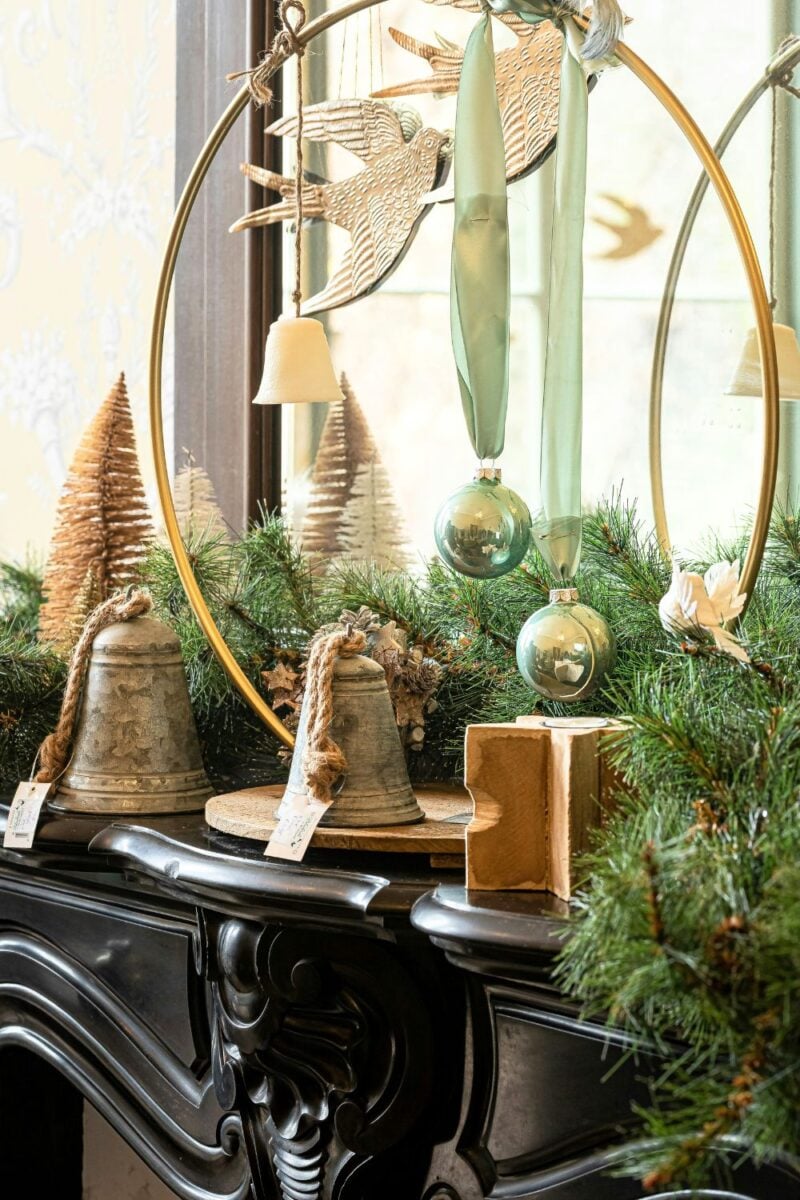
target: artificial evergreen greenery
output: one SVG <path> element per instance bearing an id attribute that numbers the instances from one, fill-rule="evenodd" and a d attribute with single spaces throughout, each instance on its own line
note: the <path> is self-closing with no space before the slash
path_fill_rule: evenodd
<path id="1" fill-rule="evenodd" d="M 608 618 L 619 640 L 618 664 L 601 694 L 579 706 L 540 705 L 549 712 L 603 712 L 628 718 L 612 752 L 625 783 L 616 814 L 599 834 L 558 967 L 561 984 L 592 1014 L 626 1029 L 635 1044 L 654 1052 L 650 1106 L 641 1115 L 643 1136 L 624 1164 L 654 1191 L 702 1184 L 742 1154 L 755 1160 L 782 1150 L 796 1155 L 800 1142 L 800 529 L 795 513 L 776 516 L 769 552 L 741 634 L 753 661 L 738 663 L 698 636 L 680 641 L 663 631 L 656 606 L 670 579 L 653 537 L 639 526 L 635 511 L 616 500 L 586 517 L 580 595 Z M 281 662 L 297 666 L 311 633 L 346 610 L 367 606 L 384 621 L 393 620 L 444 667 L 435 710 L 426 721 L 424 749 L 409 760 L 417 780 L 458 777 L 464 727 L 468 722 L 512 720 L 538 703 L 515 669 L 514 644 L 523 620 L 546 601 L 551 581 L 535 551 L 520 568 L 499 580 L 482 583 L 457 576 L 435 561 L 419 577 L 341 562 L 323 575 L 298 552 L 279 521 L 266 517 L 235 543 L 211 536 L 189 546 L 194 569 L 214 617 L 249 678 L 268 696 L 265 674 Z M 154 544 L 145 569 L 158 611 L 180 635 L 208 769 L 220 788 L 276 780 L 287 771 L 274 742 L 239 699 L 213 657 L 188 607 L 168 550 Z M 26 771 L 63 677 L 63 665 L 33 643 L 36 575 L 5 568 L 0 576 L 0 776 L 6 786 Z M 709 561 L 742 548 L 711 546 Z M 659 1074 L 658 1053 L 668 1056 L 669 1067 Z"/>
<path id="2" fill-rule="evenodd" d="M 65 665 L 48 646 L 40 645 L 31 631 L 20 631 L 12 620 L 7 626 L 0 621 L 0 797 L 13 793 L 18 781 L 29 779 L 38 747 L 54 726 L 57 719 L 66 675 Z"/>
<path id="3" fill-rule="evenodd" d="M 38 627 L 39 611 L 43 601 L 42 580 L 42 571 L 35 562 L 31 561 L 23 564 L 0 562 L 0 627 L 6 630 L 14 630 L 19 633 L 35 633 Z"/>

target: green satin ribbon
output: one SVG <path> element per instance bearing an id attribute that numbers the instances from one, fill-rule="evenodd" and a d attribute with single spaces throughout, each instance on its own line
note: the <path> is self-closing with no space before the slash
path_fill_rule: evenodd
<path id="1" fill-rule="evenodd" d="M 534 537 L 553 574 L 562 581 L 574 577 L 580 564 L 582 531 L 581 496 L 583 385 L 583 247 L 588 121 L 588 92 L 586 78 L 579 58 L 583 37 L 569 18 L 558 22 L 565 35 L 561 69 L 558 130 L 553 201 L 553 216 L 549 280 L 549 301 L 541 424 L 540 481 L 541 512 L 534 524 Z M 564 13 L 563 6 L 546 0 L 494 0 L 493 9 L 512 12 L 531 25 Z"/>
<path id="2" fill-rule="evenodd" d="M 578 569 L 581 552 L 581 462 L 582 444 L 583 264 L 582 257 L 586 179 L 588 91 L 580 54 L 585 37 L 569 17 L 570 5 L 556 0 L 488 0 L 493 12 L 512 12 L 531 25 L 553 19 L 566 35 L 561 70 L 558 139 L 555 173 L 547 338 L 543 394 L 540 475 L 541 511 L 533 533 L 554 575 L 561 580 L 572 578 Z M 459 91 L 455 139 L 455 224 L 451 302 L 451 329 L 465 412 L 474 447 L 480 457 L 493 457 L 502 450 L 508 387 L 508 314 L 509 308 L 508 239 L 503 140 L 496 95 L 490 18 L 486 15 L 472 34 L 466 50 Z M 621 15 L 614 0 L 599 0 L 621 28 Z M 588 39 L 608 48 L 602 29 Z"/>
<path id="3" fill-rule="evenodd" d="M 454 230 L 451 275 L 451 332 L 463 407 L 471 442 L 479 459 L 495 459 L 503 451 L 508 395 L 510 324 L 510 268 L 504 143 L 495 79 L 495 64 L 491 16 L 487 12 L 475 27 L 466 46 L 458 95 L 454 144 Z"/>
<path id="4" fill-rule="evenodd" d="M 570 21 L 565 32 L 561 69 L 558 130 L 553 197 L 553 215 L 549 278 L 549 299 L 541 424 L 540 473 L 541 516 L 534 523 L 534 537 L 553 574 L 562 581 L 573 578 L 580 564 L 582 536 L 583 318 L 583 244 L 587 165 L 588 103 L 587 81 L 571 34 L 574 27 Z M 534 19 L 523 11 L 525 0 L 517 0 L 520 16 L 528 22 Z"/>

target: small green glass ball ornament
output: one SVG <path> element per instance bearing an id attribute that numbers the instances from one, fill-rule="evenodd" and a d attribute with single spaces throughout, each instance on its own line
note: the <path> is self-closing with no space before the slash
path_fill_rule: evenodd
<path id="1" fill-rule="evenodd" d="M 531 517 L 527 506 L 520 496 L 501 482 L 501 471 L 497 468 L 480 468 L 473 480 L 448 498 L 437 513 L 434 530 L 435 538 L 440 555 L 447 565 L 465 576 L 481 579 L 498 578 L 520 564 L 528 549 L 531 535 Z"/>
<path id="2" fill-rule="evenodd" d="M 616 644 L 614 636 L 606 620 L 592 608 L 579 602 L 578 591 L 573 588 L 561 588 L 550 591 L 550 603 L 532 615 L 523 626 L 517 641 L 516 654 L 518 667 L 526 682 L 537 692 L 548 699 L 569 702 L 581 700 L 596 692 L 616 660 Z"/>

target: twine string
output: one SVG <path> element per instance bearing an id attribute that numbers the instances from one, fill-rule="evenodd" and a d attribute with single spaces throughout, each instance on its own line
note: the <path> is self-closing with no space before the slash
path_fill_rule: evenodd
<path id="1" fill-rule="evenodd" d="M 300 318 L 302 295 L 302 235 L 303 213 L 303 126 L 304 122 L 303 61 L 305 49 L 296 36 L 305 24 L 306 16 L 302 0 L 281 0 L 281 17 L 293 40 L 296 57 L 296 120 L 297 124 L 295 166 L 295 197 L 296 219 L 295 244 L 295 280 L 292 298 L 295 308 L 295 316 Z M 288 13 L 291 8 L 297 10 L 298 15 L 293 28 L 288 23 Z"/>
<path id="2" fill-rule="evenodd" d="M 308 793 L 315 799 L 324 803 L 331 802 L 333 785 L 347 770 L 347 760 L 339 745 L 334 741 L 329 732 L 333 714 L 333 685 L 335 660 L 339 657 L 351 657 L 362 652 L 366 646 L 366 637 L 363 631 L 348 626 L 345 630 L 337 630 L 320 638 L 313 645 L 308 658 L 306 691 L 307 721 L 306 741 L 302 761 L 302 773 Z"/>
<path id="3" fill-rule="evenodd" d="M 800 100 L 800 89 L 793 85 L 794 65 L 771 77 L 772 93 L 771 135 L 769 190 L 769 271 L 770 305 L 774 314 L 778 303 L 775 291 L 776 265 L 776 213 L 779 117 L 778 98 L 778 88 Z M 798 42 L 796 35 L 790 35 L 781 42 L 777 53 L 780 54 Z"/>
<path id="4" fill-rule="evenodd" d="M 258 106 L 269 104 L 274 96 L 270 83 L 272 76 L 287 59 L 294 55 L 297 61 L 296 78 L 296 105 L 297 109 L 295 179 L 295 277 L 292 298 L 297 318 L 301 315 L 302 283 L 303 166 L 303 60 L 306 45 L 299 36 L 306 23 L 306 10 L 302 0 L 280 0 L 279 15 L 282 27 L 256 67 L 228 74 L 227 79 L 231 82 L 245 77 L 253 102 Z"/>
<path id="5" fill-rule="evenodd" d="M 79 712 L 82 686 L 93 643 L 100 631 L 110 625 L 131 620 L 150 611 L 152 607 L 152 598 L 142 590 L 129 589 L 126 593 L 109 598 L 93 610 L 71 655 L 65 691 L 56 728 L 41 744 L 37 755 L 42 765 L 35 777 L 37 782 L 51 783 L 58 779 L 68 765 Z"/>
<path id="6" fill-rule="evenodd" d="M 770 307 L 774 315 L 777 305 L 777 299 L 775 291 L 776 237 L 776 191 L 777 169 L 778 113 L 778 106 L 777 87 L 773 87 L 772 92 L 771 138 L 770 157 L 769 194 L 769 275 Z"/>

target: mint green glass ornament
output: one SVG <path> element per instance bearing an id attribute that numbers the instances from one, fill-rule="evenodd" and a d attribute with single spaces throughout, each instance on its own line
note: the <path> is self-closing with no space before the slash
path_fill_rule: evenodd
<path id="1" fill-rule="evenodd" d="M 577 589 L 564 588 L 551 591 L 549 604 L 532 615 L 523 626 L 517 641 L 516 653 L 518 667 L 523 677 L 532 688 L 547 699 L 568 702 L 582 700 L 593 694 L 602 684 L 616 659 L 616 644 L 614 636 L 606 620 L 592 608 L 579 602 Z"/>
<path id="2" fill-rule="evenodd" d="M 526 504 L 518 494 L 502 484 L 499 469 L 481 469 L 475 479 L 448 498 L 437 513 L 434 532 L 439 553 L 447 565 L 462 574 L 479 579 L 497 578 L 520 564 L 528 549 L 531 533 L 531 517 Z"/>

